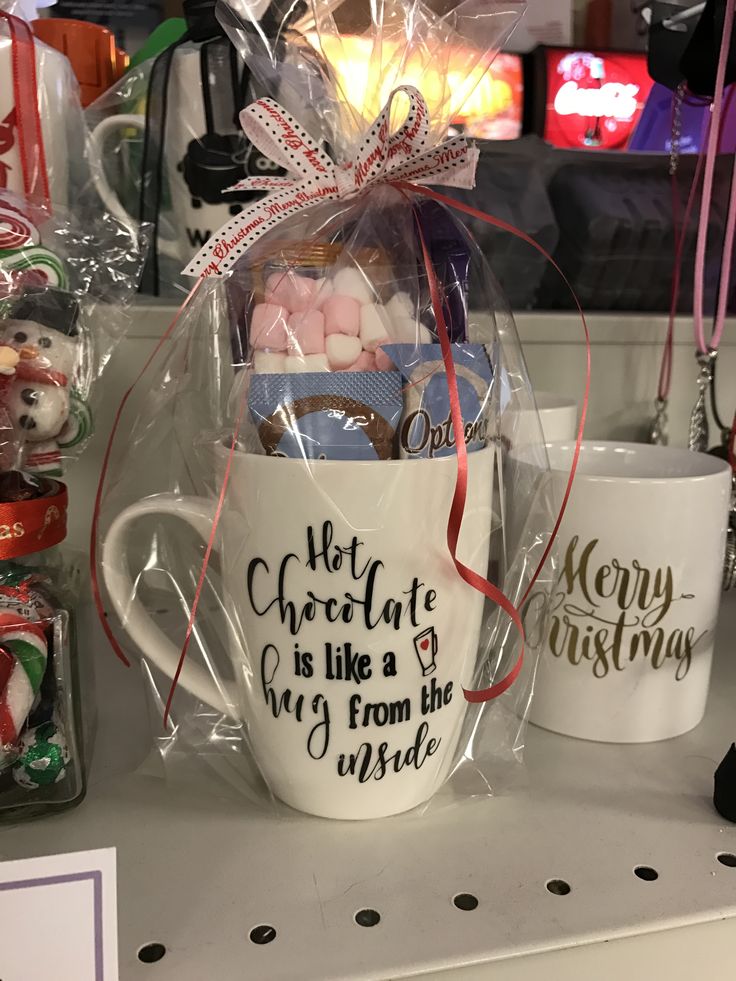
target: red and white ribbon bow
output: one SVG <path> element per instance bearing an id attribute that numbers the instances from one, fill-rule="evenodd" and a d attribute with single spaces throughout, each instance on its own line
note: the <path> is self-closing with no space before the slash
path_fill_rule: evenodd
<path id="1" fill-rule="evenodd" d="M 479 152 L 462 137 L 456 137 L 429 148 L 429 114 L 425 100 L 415 87 L 403 84 L 392 91 L 386 104 L 368 131 L 353 162 L 342 165 L 335 163 L 287 111 L 271 98 L 259 99 L 241 112 L 240 121 L 246 136 L 266 156 L 294 177 L 247 177 L 230 189 L 271 191 L 268 195 L 245 208 L 212 236 L 184 271 L 187 276 L 221 275 L 231 268 L 249 247 L 280 222 L 294 214 L 325 201 L 350 198 L 363 192 L 372 185 L 397 181 L 473 189 Z M 389 132 L 393 99 L 401 92 L 409 99 L 409 110 L 403 123 L 394 133 Z"/>

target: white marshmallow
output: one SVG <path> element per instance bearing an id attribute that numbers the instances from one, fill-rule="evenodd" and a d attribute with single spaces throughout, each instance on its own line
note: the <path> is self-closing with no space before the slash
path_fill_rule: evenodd
<path id="1" fill-rule="evenodd" d="M 253 363 L 254 371 L 258 373 L 283 373 L 285 369 L 286 356 L 282 353 L 257 350 L 254 354 L 254 359 Z"/>
<path id="2" fill-rule="evenodd" d="M 376 348 L 382 344 L 390 342 L 391 338 L 389 330 L 390 326 L 390 320 L 383 306 L 379 304 L 366 304 L 361 309 L 360 339 L 365 350 L 371 352 L 375 352 Z"/>
<path id="3" fill-rule="evenodd" d="M 414 319 L 416 316 L 416 308 L 408 293 L 400 291 L 392 296 L 386 305 L 387 310 L 392 320 L 404 318 Z"/>
<path id="4" fill-rule="evenodd" d="M 338 334 L 333 334 L 326 337 L 326 353 L 331 367 L 335 370 L 343 370 L 354 364 L 360 356 L 362 351 L 361 338 Z"/>
<path id="5" fill-rule="evenodd" d="M 409 344 L 413 344 L 417 342 L 418 329 L 419 325 L 415 318 L 402 317 L 394 317 L 392 321 L 392 333 L 396 343 Z"/>
<path id="6" fill-rule="evenodd" d="M 332 280 L 324 277 L 315 280 L 315 305 L 316 309 L 321 309 L 322 305 L 334 294 L 334 285 Z"/>
<path id="7" fill-rule="evenodd" d="M 429 329 L 422 323 L 417 320 L 415 316 L 408 317 L 404 314 L 398 316 L 394 315 L 392 319 L 391 332 L 397 343 L 414 344 L 428 344 L 435 343 L 436 340 Z"/>
<path id="8" fill-rule="evenodd" d="M 288 373 L 300 373 L 324 371 L 330 371 L 328 359 L 326 354 L 312 354 L 301 356 L 285 356 L 285 371 Z"/>
<path id="9" fill-rule="evenodd" d="M 365 275 L 359 269 L 352 267 L 346 267 L 339 270 L 335 276 L 333 282 L 335 294 L 351 296 L 362 304 L 372 303 L 375 299 L 375 293 Z"/>

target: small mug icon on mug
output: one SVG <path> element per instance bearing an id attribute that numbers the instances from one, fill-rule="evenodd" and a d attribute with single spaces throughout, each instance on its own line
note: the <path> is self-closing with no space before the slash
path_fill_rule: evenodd
<path id="1" fill-rule="evenodd" d="M 423 676 L 427 676 L 433 673 L 436 669 L 436 663 L 435 661 L 438 649 L 438 641 L 433 627 L 429 627 L 423 631 L 414 638 L 414 644 L 416 653 L 422 669 Z"/>

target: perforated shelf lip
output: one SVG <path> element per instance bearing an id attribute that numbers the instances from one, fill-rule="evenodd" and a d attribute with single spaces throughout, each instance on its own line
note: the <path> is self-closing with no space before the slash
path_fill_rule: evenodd
<path id="1" fill-rule="evenodd" d="M 562 738 L 531 727 L 527 746 L 528 784 L 502 796 L 429 814 L 361 824 L 255 815 L 232 800 L 217 799 L 203 784 L 173 792 L 157 777 L 126 772 L 145 748 L 147 724 L 136 675 L 119 668 L 108 653 L 99 655 L 100 733 L 94 780 L 86 802 L 74 812 L 0 832 L 0 857 L 9 858 L 112 845 L 118 848 L 121 981 L 379 981 L 736 916 L 736 870 L 727 856 L 736 854 L 736 825 L 723 824 L 711 805 L 713 769 L 736 734 L 736 602 L 730 597 L 722 610 L 716 668 L 706 720 L 694 732 L 674 740 L 637 747 L 605 746 Z"/>

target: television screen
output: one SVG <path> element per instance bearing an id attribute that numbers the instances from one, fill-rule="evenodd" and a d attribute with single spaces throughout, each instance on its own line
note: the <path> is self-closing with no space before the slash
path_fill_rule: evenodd
<path id="1" fill-rule="evenodd" d="M 543 137 L 554 146 L 573 149 L 594 148 L 625 151 L 653 84 L 647 69 L 646 55 L 642 53 L 581 51 L 570 49 L 546 48 L 546 99 Z"/>
<path id="2" fill-rule="evenodd" d="M 523 103 L 523 73 L 521 56 L 501 52 L 494 60 L 489 70 L 482 78 L 453 121 L 453 125 L 473 139 L 506 140 L 520 138 L 522 131 Z"/>

